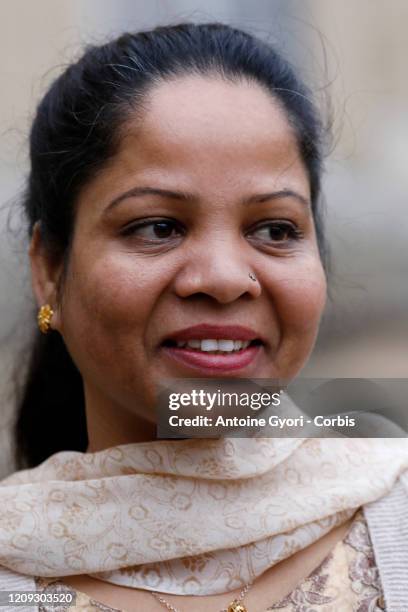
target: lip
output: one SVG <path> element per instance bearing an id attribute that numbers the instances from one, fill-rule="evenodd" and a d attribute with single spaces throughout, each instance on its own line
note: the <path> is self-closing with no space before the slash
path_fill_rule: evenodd
<path id="1" fill-rule="evenodd" d="M 264 342 L 260 334 L 254 330 L 240 325 L 226 325 L 200 324 L 176 331 L 166 336 L 160 347 L 163 352 L 171 361 L 175 361 L 186 368 L 204 376 L 221 375 L 239 371 L 243 375 L 253 368 L 258 357 L 263 349 Z M 193 339 L 214 339 L 243 340 L 247 341 L 258 340 L 263 344 L 251 345 L 237 352 L 220 354 L 220 353 L 201 352 L 188 347 L 167 346 L 165 341 L 187 341 Z"/>
<path id="2" fill-rule="evenodd" d="M 163 346 L 161 350 L 171 359 L 205 376 L 226 374 L 247 368 L 253 366 L 256 359 L 263 347 L 262 345 L 252 345 L 236 353 L 227 354 L 220 354 L 200 352 L 190 348 L 169 347 Z"/>
<path id="3" fill-rule="evenodd" d="M 240 325 L 226 325 L 200 324 L 176 331 L 166 336 L 165 340 L 180 341 L 186 341 L 194 339 L 214 339 L 218 340 L 223 339 L 240 340 L 251 341 L 257 339 L 261 340 L 264 344 L 264 341 L 260 334 L 254 330 Z"/>

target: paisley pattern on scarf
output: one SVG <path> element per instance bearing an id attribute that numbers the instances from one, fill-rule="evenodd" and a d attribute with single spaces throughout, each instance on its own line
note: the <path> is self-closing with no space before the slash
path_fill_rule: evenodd
<path id="1" fill-rule="evenodd" d="M 260 575 L 268 568 L 318 539 L 337 525 L 344 523 L 361 505 L 380 498 L 389 491 L 400 474 L 408 468 L 408 453 L 405 439 L 275 439 L 265 438 L 251 439 L 231 438 L 211 440 L 163 440 L 117 446 L 94 453 L 67 451 L 57 453 L 35 468 L 14 473 L 0 483 L 0 564 L 18 572 L 36 576 L 64 576 L 85 573 L 114 584 L 177 594 L 206 595 L 234 590 Z"/>
<path id="2" fill-rule="evenodd" d="M 369 612 L 383 612 L 385 608 L 381 585 L 367 526 L 363 513 L 359 510 L 346 536 L 338 543 L 324 561 L 284 599 L 268 607 L 267 611 L 279 610 L 281 612 L 336 612 L 342 611 Z M 76 605 L 69 608 L 73 612 L 79 612 L 83 610 L 91 612 L 127 612 L 109 606 L 93 599 L 84 593 L 76 590 Z M 39 591 L 50 594 L 70 590 L 67 586 L 55 579 L 38 578 L 35 582 Z M 39 612 L 55 612 L 55 608 L 45 605 L 39 607 Z"/>

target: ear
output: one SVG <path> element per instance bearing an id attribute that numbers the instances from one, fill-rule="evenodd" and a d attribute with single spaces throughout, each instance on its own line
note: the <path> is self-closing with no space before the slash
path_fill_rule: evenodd
<path id="1" fill-rule="evenodd" d="M 29 253 L 32 281 L 32 287 L 37 303 L 39 307 L 45 304 L 50 304 L 54 312 L 50 324 L 52 329 L 61 330 L 61 318 L 60 305 L 58 302 L 58 297 L 57 288 L 62 269 L 62 261 L 56 262 L 49 251 L 45 247 L 41 231 L 41 224 L 38 220 L 34 226 L 29 248 Z"/>

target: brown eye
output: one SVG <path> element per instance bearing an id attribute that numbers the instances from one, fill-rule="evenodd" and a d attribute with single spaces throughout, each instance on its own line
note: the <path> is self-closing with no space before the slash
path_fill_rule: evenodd
<path id="1" fill-rule="evenodd" d="M 152 230 L 154 234 L 157 238 L 167 238 L 171 236 L 175 228 L 174 229 L 174 224 L 172 224 L 168 222 L 157 222 L 153 224 L 152 225 Z"/>
<path id="2" fill-rule="evenodd" d="M 179 236 L 182 232 L 176 221 L 163 219 L 164 220 L 151 221 L 153 220 L 135 223 L 127 227 L 122 231 L 122 235 L 127 236 L 133 236 L 150 241 L 154 241 L 167 240 Z"/>
<path id="3" fill-rule="evenodd" d="M 270 222 L 259 227 L 251 232 L 251 236 L 264 242 L 278 243 L 287 242 L 298 239 L 301 235 L 298 229 L 293 224 L 286 222 Z"/>

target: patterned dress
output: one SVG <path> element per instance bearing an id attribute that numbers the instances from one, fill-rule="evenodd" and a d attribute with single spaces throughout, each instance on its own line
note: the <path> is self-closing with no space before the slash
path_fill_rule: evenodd
<path id="1" fill-rule="evenodd" d="M 384 612 L 385 608 L 381 584 L 367 525 L 362 511 L 358 511 L 345 537 L 339 541 L 319 566 L 281 601 L 272 604 L 263 612 L 276 610 L 280 612 Z M 127 612 L 126 610 L 114 608 L 94 600 L 82 592 L 76 591 L 76 605 L 69 608 L 69 612 L 100 612 Z M 73 590 L 60 582 L 58 578 L 48 578 L 36 577 L 36 584 L 39 591 L 50 593 Z M 48 606 L 44 605 L 39 607 L 39 612 L 61 612 L 68 609 L 62 606 Z"/>

